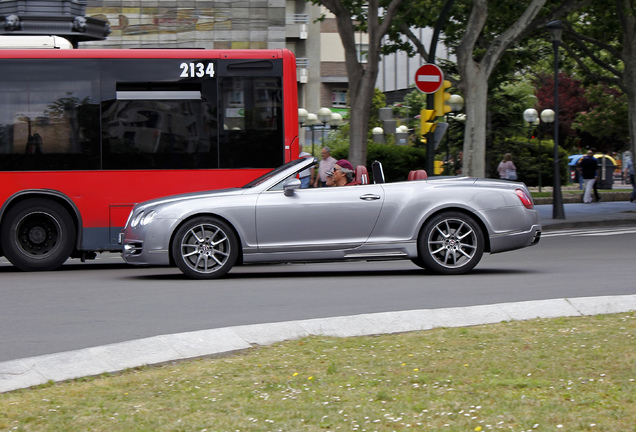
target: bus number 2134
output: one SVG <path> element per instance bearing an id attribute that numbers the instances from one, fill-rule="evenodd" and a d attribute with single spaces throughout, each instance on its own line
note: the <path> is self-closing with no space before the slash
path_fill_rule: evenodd
<path id="1" fill-rule="evenodd" d="M 180 77 L 185 78 L 202 77 L 207 74 L 210 77 L 214 77 L 215 72 L 213 63 L 209 63 L 207 64 L 199 62 L 200 63 L 184 63 L 186 62 L 180 64 L 181 72 Z"/>

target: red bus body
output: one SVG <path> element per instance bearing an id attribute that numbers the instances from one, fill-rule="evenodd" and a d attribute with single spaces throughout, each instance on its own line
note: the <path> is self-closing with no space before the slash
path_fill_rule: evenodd
<path id="1" fill-rule="evenodd" d="M 298 135 L 296 67 L 293 54 L 287 50 L 0 50 L 0 109 L 9 104 L 15 112 L 0 117 L 0 159 L 5 158 L 5 164 L 0 166 L 0 225 L 2 252 L 13 264 L 24 270 L 48 270 L 58 267 L 67 257 L 54 256 L 67 238 L 72 238 L 72 257 L 91 257 L 95 252 L 120 250 L 118 236 L 134 203 L 166 195 L 241 186 L 277 165 L 298 158 Z M 73 222 L 74 233 L 64 233 L 64 224 L 57 224 L 55 210 L 48 211 L 51 202 L 69 214 Z M 60 85 L 68 87 L 62 97 L 57 86 L 47 82 L 35 64 L 45 71 L 50 63 L 52 76 L 59 77 Z M 5 65 L 19 69 L 33 67 L 35 78 L 16 72 L 5 82 Z M 78 74 L 76 79 L 91 97 L 73 91 L 73 74 Z M 13 90 L 21 85 L 33 92 L 28 100 Z M 158 69 L 165 66 L 173 74 L 185 74 L 167 80 Z M 38 103 L 33 100 L 49 92 L 56 99 Z M 44 232 L 52 227 L 61 231 L 46 241 Z M 207 66 L 215 70 L 203 78 L 199 76 Z M 51 219 L 39 228 L 37 216 Z M 84 82 L 82 68 L 93 77 Z M 69 63 L 69 83 L 63 80 Z M 37 210 L 37 203 L 47 203 L 42 211 Z M 199 140 L 197 131 L 204 131 L 206 136 Z M 65 131 L 69 134 L 52 143 Z M 129 79 L 122 70 L 130 69 Z M 232 122 L 243 126 L 230 128 Z M 133 99 L 141 93 L 142 101 Z M 219 100 L 210 102 L 211 95 Z"/>

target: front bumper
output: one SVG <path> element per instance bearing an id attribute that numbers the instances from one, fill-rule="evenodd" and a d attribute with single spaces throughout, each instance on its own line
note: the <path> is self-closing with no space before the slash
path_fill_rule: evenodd
<path id="1" fill-rule="evenodd" d="M 148 265 L 165 266 L 170 265 L 170 236 L 175 220 L 162 219 L 164 220 L 156 220 L 148 226 L 127 227 L 120 234 L 120 243 L 123 247 L 122 257 L 126 263 L 136 265 Z"/>

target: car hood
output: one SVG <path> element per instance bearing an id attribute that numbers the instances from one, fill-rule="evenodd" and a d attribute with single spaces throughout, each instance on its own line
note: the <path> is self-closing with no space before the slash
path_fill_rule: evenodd
<path id="1" fill-rule="evenodd" d="M 150 207 L 155 208 L 173 204 L 188 200 L 213 198 L 218 197 L 218 198 L 236 195 L 240 195 L 245 193 L 246 189 L 238 188 L 232 188 L 228 189 L 199 192 L 195 192 L 164 197 L 151 200 L 140 203 L 135 206 L 135 210 Z"/>

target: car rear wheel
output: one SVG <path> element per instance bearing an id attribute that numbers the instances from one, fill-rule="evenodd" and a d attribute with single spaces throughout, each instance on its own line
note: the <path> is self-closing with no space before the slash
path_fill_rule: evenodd
<path id="1" fill-rule="evenodd" d="M 174 260 L 179 269 L 187 276 L 194 279 L 213 279 L 223 277 L 234 265 L 238 256 L 238 241 L 234 232 L 225 222 L 213 217 L 198 217 L 187 222 L 178 229 L 173 240 L 171 248 Z"/>
<path id="2" fill-rule="evenodd" d="M 435 273 L 451 275 L 463 274 L 474 268 L 478 263 L 483 255 L 485 239 L 479 224 L 471 216 L 458 212 L 446 212 L 438 215 L 426 222 L 418 240 L 418 252 L 424 268 Z"/>
<path id="3" fill-rule="evenodd" d="M 28 199 L 17 204 L 8 211 L 3 222 L 1 235 L 2 241 L 2 248 L 7 259 L 18 268 L 25 271 L 46 271 L 58 268 L 67 260 L 73 250 L 76 237 L 75 225 L 71 216 L 63 206 L 49 199 Z"/>

